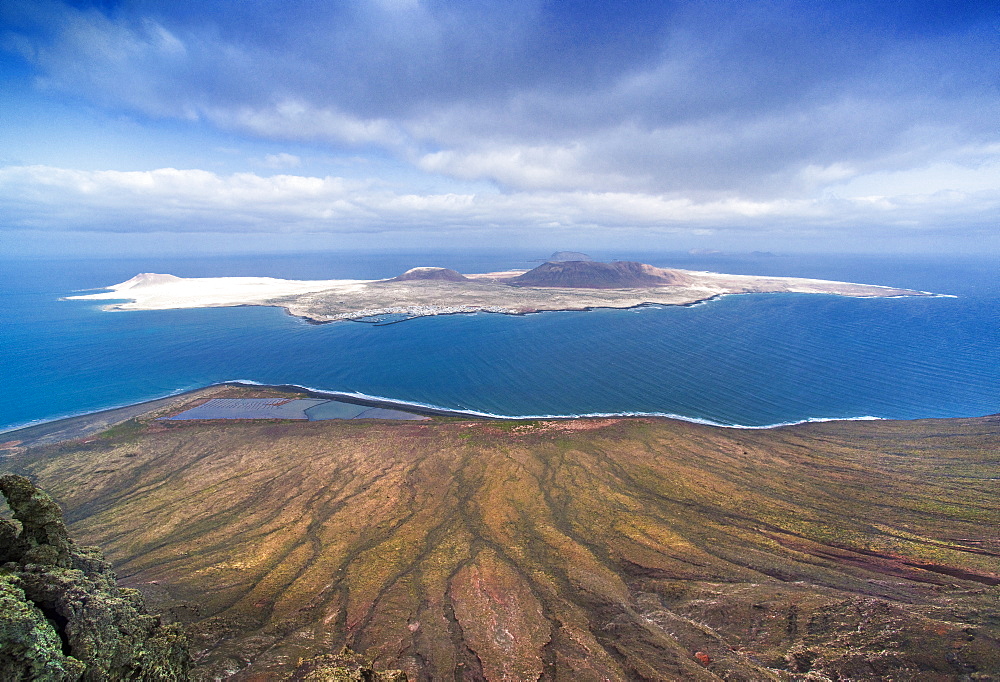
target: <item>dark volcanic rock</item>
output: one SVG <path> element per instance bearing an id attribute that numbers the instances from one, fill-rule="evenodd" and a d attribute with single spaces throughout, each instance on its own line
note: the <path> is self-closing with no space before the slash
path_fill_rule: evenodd
<path id="1" fill-rule="evenodd" d="M 115 575 L 96 548 L 76 546 L 68 536 L 59 506 L 27 479 L 16 475 L 0 475 L 0 487 L 18 524 L 2 518 L 0 523 L 0 600 L 0 679 L 89 680 L 173 680 L 186 679 L 189 663 L 186 638 L 179 626 L 162 624 L 159 617 L 147 614 L 139 592 L 117 587 Z"/>
<path id="2" fill-rule="evenodd" d="M 446 281 L 451 281 L 456 282 L 469 280 L 465 276 L 452 269 L 437 267 L 417 267 L 411 269 L 396 277 L 385 281 L 392 282 L 419 281 L 423 280 Z"/>
<path id="3" fill-rule="evenodd" d="M 517 286 L 569 288 L 591 288 L 600 289 L 635 288 L 686 284 L 688 280 L 684 274 L 678 271 L 658 268 L 642 263 L 627 261 L 618 261 L 611 263 L 588 261 L 568 261 L 564 262 L 547 262 L 522 275 L 509 279 L 506 283 Z"/>

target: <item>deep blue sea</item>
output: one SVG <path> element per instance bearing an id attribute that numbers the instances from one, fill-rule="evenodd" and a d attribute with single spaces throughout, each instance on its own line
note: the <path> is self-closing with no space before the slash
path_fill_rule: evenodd
<path id="1" fill-rule="evenodd" d="M 475 254 L 338 254 L 115 260 L 0 261 L 0 429 L 129 404 L 228 380 L 297 385 L 459 410 L 509 416 L 655 413 L 728 425 L 759 426 L 813 419 L 877 417 L 900 418 L 975 416 L 1000 412 L 1000 279 L 997 259 L 984 257 L 728 256 L 635 253 L 591 254 L 597 258 L 639 260 L 659 266 L 749 274 L 803 276 L 914 288 L 955 296 L 928 298 L 857 299 L 820 295 L 780 294 L 731 296 L 696 306 L 544 313 L 524 316 L 489 314 L 440 316 L 381 326 L 352 322 L 311 325 L 276 308 L 255 307 L 107 313 L 91 302 L 59 300 L 63 296 L 124 281 L 139 272 L 161 272 L 184 276 L 269 276 L 304 279 L 389 277 L 418 265 L 440 265 L 467 272 L 535 266 L 530 260 L 547 254 L 486 252 Z"/>

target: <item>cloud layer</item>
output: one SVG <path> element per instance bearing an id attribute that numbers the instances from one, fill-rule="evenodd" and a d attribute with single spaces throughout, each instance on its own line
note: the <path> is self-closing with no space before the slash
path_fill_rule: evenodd
<path id="1" fill-rule="evenodd" d="M 387 156 L 413 173 L 455 182 L 455 193 L 326 177 L 162 169 L 119 174 L 27 166 L 9 167 L 0 174 L 0 201 L 10 208 L 13 225 L 40 228 L 59 220 L 118 229 L 192 229 L 199 223 L 226 229 L 349 230 L 405 229 L 405 225 L 556 226 L 750 229 L 767 225 L 848 231 L 851 226 L 981 233 L 996 208 L 1000 151 L 1000 19 L 977 3 L 768 2 L 580 3 L 395 0 L 281 3 L 271 0 L 250 2 L 66 4 L 52 0 L 13 0 L 3 7 L 3 47 L 29 68 L 35 89 L 143 118 L 144 124 L 205 126 L 248 140 L 304 145 L 322 153 Z M 292 172 L 303 163 L 299 151 L 266 153 L 256 166 Z M 462 183 L 482 183 L 470 194 Z"/>
<path id="2" fill-rule="evenodd" d="M 8 207 L 7 225 L 24 229 L 62 229 L 70 223 L 77 230 L 136 232 L 182 231 L 293 232 L 362 232 L 418 229 L 443 233 L 474 229 L 544 230 L 550 228 L 642 228 L 671 232 L 683 227 L 705 230 L 804 229 L 808 224 L 828 232 L 850 233 L 858 224 L 912 234 L 949 228 L 957 218 L 975 232 L 992 226 L 976 220 L 1000 211 L 1000 165 L 992 169 L 996 183 L 972 192 L 951 191 L 891 196 L 865 194 L 846 198 L 830 195 L 815 199 L 787 199 L 755 200 L 732 198 L 698 201 L 637 192 L 535 191 L 421 194 L 399 192 L 375 183 L 338 178 L 281 174 L 266 176 L 250 173 L 220 175 L 202 170 L 157 169 L 150 171 L 84 171 L 38 166 L 0 168 L 0 198 Z M 918 185 L 920 179 L 886 175 L 884 184 Z"/>

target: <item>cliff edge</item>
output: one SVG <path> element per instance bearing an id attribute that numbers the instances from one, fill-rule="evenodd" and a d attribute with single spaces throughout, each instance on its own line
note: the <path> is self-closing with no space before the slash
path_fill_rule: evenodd
<path id="1" fill-rule="evenodd" d="M 15 520 L 0 518 L 0 679 L 9 680 L 180 680 L 188 677 L 189 660 L 187 639 L 179 625 L 163 623 L 158 616 L 147 613 L 139 591 L 117 587 L 117 579 L 98 548 L 77 546 L 69 537 L 58 504 L 26 478 L 15 475 L 0 476 L 0 487 Z"/>

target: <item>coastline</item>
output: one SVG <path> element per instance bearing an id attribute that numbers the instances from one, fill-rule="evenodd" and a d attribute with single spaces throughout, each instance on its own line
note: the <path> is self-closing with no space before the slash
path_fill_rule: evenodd
<path id="1" fill-rule="evenodd" d="M 898 298 L 905 296 L 948 297 L 924 291 L 902 290 L 883 285 L 855 285 L 838 281 L 797 278 L 763 277 L 748 275 L 722 275 L 705 271 L 684 271 L 696 275 L 701 275 L 762 283 L 770 282 L 808 284 L 814 287 L 858 287 L 865 293 L 813 289 L 806 291 L 785 289 L 780 291 L 746 288 L 736 291 L 708 291 L 701 287 L 701 296 L 678 300 L 643 300 L 627 305 L 609 305 L 605 302 L 595 305 L 556 306 L 530 309 L 518 308 L 451 307 L 439 306 L 413 311 L 408 308 L 401 310 L 359 310 L 343 319 L 376 326 L 394 324 L 423 316 L 440 315 L 463 315 L 487 312 L 515 316 L 524 316 L 544 312 L 607 310 L 635 310 L 662 306 L 693 307 L 739 293 L 822 293 L 860 297 Z M 741 421 L 750 423 L 728 423 L 668 412 L 610 412 L 543 414 L 502 414 L 473 410 L 450 409 L 435 405 L 411 402 L 378 396 L 293 385 L 287 388 L 309 395 L 369 406 L 403 410 L 421 414 L 477 419 L 516 420 L 558 420 L 616 418 L 662 418 L 734 429 L 768 429 L 804 423 L 828 421 L 866 420 L 882 418 L 863 412 L 850 416 L 828 416 L 823 414 L 792 420 L 764 424 L 754 423 L 753 417 Z M 235 380 L 177 392 L 135 404 L 120 405 L 92 412 L 65 412 L 59 417 L 48 417 L 43 421 L 21 422 L 0 430 L 0 441 L 6 440 L 26 431 L 30 434 L 60 430 L 56 425 L 75 419 L 90 421 L 97 419 L 113 419 L 117 410 L 134 411 L 143 405 L 163 401 L 179 400 L 192 393 L 227 384 L 255 385 L 255 382 Z M 295 308 L 299 300 L 280 299 L 251 302 L 189 305 L 183 307 L 225 307 L 248 306 L 281 308 L 287 315 L 298 318 L 307 324 L 325 324 L 333 320 L 324 316 L 313 316 Z M 141 309 L 116 302 L 144 289 L 133 282 L 134 291 L 124 290 L 121 285 L 114 285 L 113 291 L 93 296 L 103 300 L 115 299 L 110 308 Z M 269 278 L 235 278 L 243 281 L 265 279 L 269 281 L 292 282 L 307 288 L 337 282 L 356 287 L 367 280 L 273 280 Z M 440 283 L 423 281 L 423 282 L 394 283 L 396 287 L 404 287 L 411 290 L 427 289 L 439 292 L 443 290 Z M 627 290 L 578 290 L 568 293 L 589 296 L 618 296 Z M 230 281 L 234 278 L 196 278 L 183 281 L 202 285 Z M 474 283 L 484 284 L 491 277 L 514 273 L 491 273 L 470 276 Z M 504 291 L 515 293 L 540 291 L 529 287 L 514 288 L 503 284 Z M 403 319 L 380 320 L 362 319 L 373 314 L 390 315 Z M 567 291 L 560 289 L 542 289 L 544 295 L 558 297 Z M 381 283 L 376 288 L 380 293 L 392 290 L 392 285 L 387 286 L 384 280 L 370 280 Z M 674 294 L 677 288 L 663 286 L 656 293 Z M 799 415 L 792 411 L 773 415 L 779 418 L 786 415 L 793 419 Z M 156 275 L 169 281 L 182 280 L 172 276 Z M 637 289 L 627 293 L 635 293 L 647 291 Z M 91 298 L 91 296 L 73 296 L 72 298 Z M 145 284 L 157 286 L 154 280 Z M 445 283 L 445 289 L 455 283 Z M 659 407 L 655 401 L 650 407 Z M 465 404 L 475 404 L 474 400 Z M 123 417 L 119 422 L 131 417 Z M 155 310 L 163 307 L 150 307 Z"/>
<path id="2" fill-rule="evenodd" d="M 239 387 L 271 392 L 302 394 L 312 398 L 320 398 L 369 407 L 392 409 L 433 417 L 462 418 L 479 421 L 572 421 L 596 419 L 659 419 L 683 422 L 730 430 L 771 430 L 815 423 L 859 421 L 920 421 L 928 419 L 980 418 L 989 416 L 930 418 L 921 418 L 910 420 L 888 419 L 871 415 L 848 417 L 809 417 L 794 421 L 762 425 L 727 424 L 672 413 L 631 411 L 598 413 L 507 415 L 472 410 L 456 410 L 413 401 L 400 400 L 358 393 L 327 390 L 292 384 L 265 384 L 249 380 L 230 380 L 146 401 L 53 419 L 42 422 L 0 430 L 0 450 L 48 445 L 89 437 L 137 417 L 167 410 L 189 401 L 210 396 L 212 392 L 229 387 Z"/>
<path id="3" fill-rule="evenodd" d="M 589 312 L 603 310 L 617 310 L 626 311 L 646 308 L 653 309 L 664 306 L 686 308 L 709 304 L 729 296 L 784 294 L 791 293 L 811 294 L 813 292 L 761 292 L 745 291 L 716 293 L 694 300 L 679 302 L 646 301 L 629 305 L 614 306 L 610 305 L 593 305 L 577 307 L 553 308 L 544 308 L 529 310 L 480 308 L 468 310 L 459 310 L 443 307 L 414 314 L 407 310 L 382 309 L 361 311 L 356 315 L 341 317 L 334 319 L 317 319 L 303 313 L 296 313 L 287 305 L 264 303 L 250 303 L 232 307 L 278 307 L 290 316 L 312 325 L 323 325 L 335 322 L 355 322 L 377 326 L 386 326 L 424 317 L 456 315 L 497 314 L 522 317 L 547 313 L 570 312 Z M 917 295 L 930 298 L 959 298 L 953 295 L 921 291 L 913 294 L 871 295 L 867 296 L 851 295 L 852 298 L 869 298 L 898 299 L 909 298 Z M 387 321 L 366 321 L 367 317 L 409 315 L 402 319 Z M 830 292 L 818 295 L 845 295 Z M 704 423 L 718 425 L 710 422 Z"/>
<path id="4" fill-rule="evenodd" d="M 52 444 L 90 436 L 139 416 L 165 410 L 226 387 L 236 387 L 257 388 L 263 391 L 303 394 L 315 398 L 322 398 L 369 407 L 396 409 L 428 416 L 469 417 L 479 419 L 489 418 L 478 413 L 449 410 L 421 404 L 333 391 L 317 390 L 291 384 L 265 384 L 248 380 L 232 380 L 212 384 L 198 388 L 185 390 L 158 398 L 87 412 L 49 419 L 40 422 L 0 429 L 0 442 L 19 441 L 18 447 Z"/>
<path id="5" fill-rule="evenodd" d="M 42 421 L 0 429 L 0 438 L 4 441 L 19 441 L 18 446 L 51 444 L 88 436 L 119 424 L 137 416 L 190 399 L 211 387 L 203 387 L 183 391 L 166 396 L 124 405 L 48 419 Z"/>
<path id="6" fill-rule="evenodd" d="M 97 294 L 64 297 L 68 300 L 114 301 L 102 309 L 125 311 L 207 307 L 264 306 L 280 307 L 290 315 L 316 324 L 339 321 L 356 321 L 389 316 L 403 317 L 386 324 L 427 316 L 485 313 L 520 315 L 542 312 L 586 311 L 600 309 L 631 309 L 653 305 L 692 306 L 728 295 L 751 293 L 801 293 L 836 295 L 859 298 L 936 297 L 935 293 L 884 286 L 805 278 L 740 275 L 677 270 L 681 284 L 608 288 L 594 287 L 516 286 L 506 283 L 515 272 L 471 274 L 462 281 L 424 280 L 282 280 L 270 278 L 180 278 L 172 275 L 143 273 Z"/>

